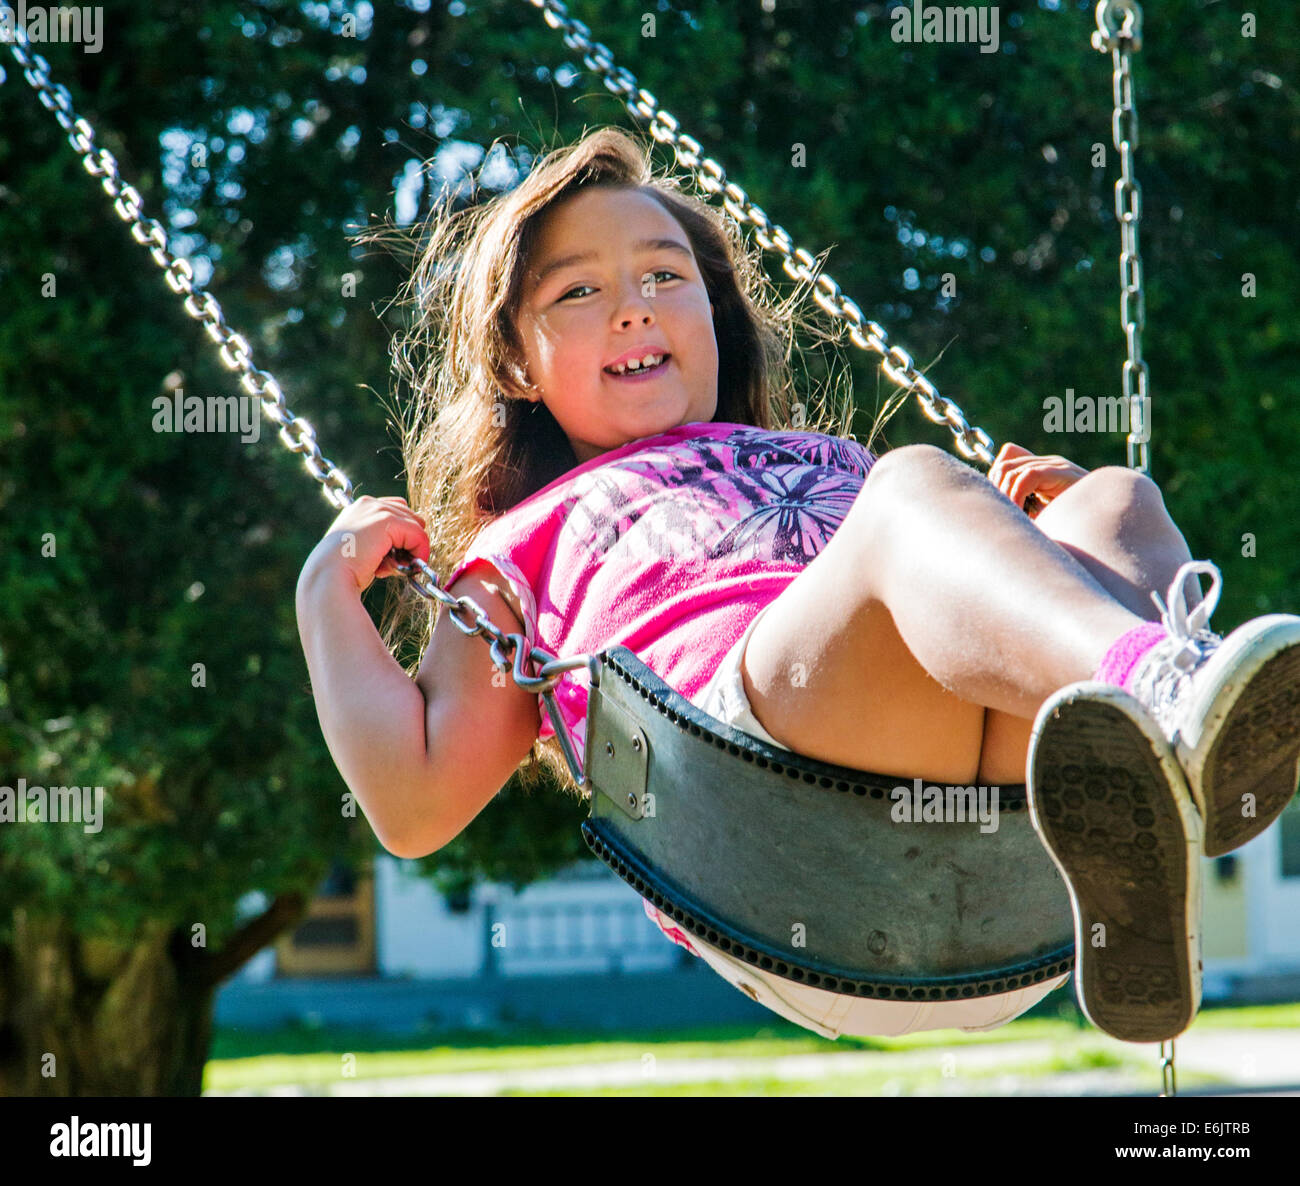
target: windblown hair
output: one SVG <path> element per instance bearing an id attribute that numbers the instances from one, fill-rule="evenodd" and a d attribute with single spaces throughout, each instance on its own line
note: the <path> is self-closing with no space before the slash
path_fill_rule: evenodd
<path id="1" fill-rule="evenodd" d="M 529 401 L 522 343 L 516 327 L 526 269 L 546 215 L 572 195 L 594 186 L 618 187 L 646 194 L 661 204 L 687 234 L 713 307 L 718 356 L 718 397 L 715 421 L 847 436 L 853 418 L 852 398 L 799 400 L 789 360 L 797 330 L 830 340 L 800 314 L 804 284 L 782 301 L 762 270 L 760 248 L 749 245 L 735 222 L 651 168 L 652 143 L 611 127 L 591 131 L 575 144 L 543 155 L 516 188 L 453 211 L 453 194 L 445 190 L 424 225 L 413 274 L 400 299 L 413 310 L 407 328 L 394 339 L 394 362 L 414 392 L 402 437 L 410 506 L 426 518 L 431 544 L 430 566 L 441 576 L 450 572 L 484 526 L 580 463 L 562 429 L 543 403 Z M 435 626 L 427 601 L 404 583 L 391 582 L 383 638 L 392 651 L 394 637 L 413 639 L 421 656 Z M 569 793 L 578 793 L 556 738 L 537 742 L 515 773 L 526 792 L 545 780 L 545 770 Z M 509 633 L 513 622 L 496 624 Z M 414 675 L 418 658 L 406 668 Z"/>

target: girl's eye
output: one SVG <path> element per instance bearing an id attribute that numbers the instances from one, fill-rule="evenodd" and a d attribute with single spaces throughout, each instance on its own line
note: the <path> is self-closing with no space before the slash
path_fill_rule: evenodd
<path id="1" fill-rule="evenodd" d="M 681 278 L 675 273 L 668 269 L 658 269 L 648 274 L 655 276 L 666 276 L 672 278 Z M 569 290 L 557 300 L 562 301 L 566 300 L 575 293 L 582 289 L 586 289 L 592 287 L 587 285 L 579 285 Z"/>

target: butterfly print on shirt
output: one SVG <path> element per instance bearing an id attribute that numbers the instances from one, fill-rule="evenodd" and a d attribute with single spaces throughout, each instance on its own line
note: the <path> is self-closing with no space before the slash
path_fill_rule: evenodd
<path id="1" fill-rule="evenodd" d="M 744 558 L 807 564 L 819 553 L 843 521 L 870 467 L 870 458 L 857 442 L 802 434 L 772 434 L 757 430 L 732 433 L 724 439 L 702 441 L 695 461 L 686 464 L 653 453 L 589 473 L 576 487 L 564 528 L 599 558 L 618 546 L 644 560 L 689 563 L 736 552 Z M 663 487 L 683 489 L 683 498 L 648 498 Z"/>

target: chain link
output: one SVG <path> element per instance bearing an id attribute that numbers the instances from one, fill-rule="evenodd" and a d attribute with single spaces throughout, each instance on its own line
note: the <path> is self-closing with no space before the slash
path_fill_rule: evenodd
<path id="1" fill-rule="evenodd" d="M 1129 355 L 1123 366 L 1123 388 L 1130 414 L 1130 432 L 1127 439 L 1128 465 L 1143 473 L 1149 473 L 1150 407 L 1148 388 L 1148 367 L 1142 355 L 1141 334 L 1145 326 L 1144 278 L 1139 250 L 1139 228 L 1141 213 L 1141 188 L 1134 174 L 1134 155 L 1139 143 L 1139 128 L 1131 68 L 1131 54 L 1141 49 L 1142 10 L 1136 0 L 1100 0 L 1096 10 L 1097 30 L 1092 35 L 1092 46 L 1102 53 L 1111 52 L 1113 63 L 1113 143 L 1120 154 L 1121 176 L 1115 185 L 1115 211 L 1121 227 L 1122 248 L 1120 257 L 1121 321 Z"/>
<path id="2" fill-rule="evenodd" d="M 1176 1097 L 1175 1061 L 1175 1041 L 1171 1038 L 1168 1042 L 1168 1051 L 1166 1055 L 1166 1043 L 1161 1041 L 1160 1048 L 1161 1069 L 1162 1083 L 1161 1097 Z"/>

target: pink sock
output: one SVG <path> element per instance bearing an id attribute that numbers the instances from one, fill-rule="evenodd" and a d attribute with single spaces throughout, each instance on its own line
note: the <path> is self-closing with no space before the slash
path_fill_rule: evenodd
<path id="1" fill-rule="evenodd" d="M 1128 682 L 1142 657 L 1155 645 L 1169 635 L 1161 622 L 1144 622 L 1117 639 L 1110 647 L 1093 679 L 1129 690 Z"/>

